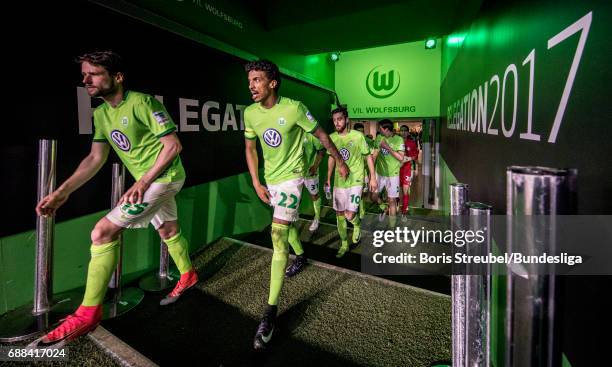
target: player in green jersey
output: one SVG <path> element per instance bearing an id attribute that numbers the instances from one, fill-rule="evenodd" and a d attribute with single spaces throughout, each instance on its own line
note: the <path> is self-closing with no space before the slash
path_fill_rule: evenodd
<path id="1" fill-rule="evenodd" d="M 371 190 L 376 192 L 376 183 L 373 157 L 362 132 L 349 129 L 348 113 L 345 108 L 340 107 L 332 110 L 332 117 L 334 125 L 336 131 L 329 136 L 339 150 L 340 154 L 352 173 L 346 178 L 341 178 L 337 171 L 334 178 L 333 201 L 333 206 L 336 213 L 338 231 L 341 241 L 341 245 L 335 257 L 341 258 L 348 251 L 349 247 L 347 236 L 347 220 L 352 223 L 354 227 L 352 241 L 357 244 L 360 240 L 360 226 L 361 218 L 357 213 L 359 208 L 363 186 L 365 169 L 364 160 L 366 161 L 371 177 L 369 184 Z M 336 161 L 330 156 L 328 163 L 327 185 L 330 185 Z"/>
<path id="2" fill-rule="evenodd" d="M 318 193 L 319 185 L 319 181 L 318 168 L 323 157 L 325 150 L 319 140 L 310 133 L 305 133 L 303 138 L 304 160 L 307 170 L 305 174 L 304 183 L 311 197 L 314 211 L 314 218 L 309 228 L 312 233 L 317 230 L 319 225 L 320 215 L 321 199 Z M 293 241 L 291 236 L 290 243 L 296 254 L 296 258 L 291 265 L 286 268 L 285 277 L 292 277 L 301 271 L 307 262 L 307 260 L 300 242 L 298 241 Z"/>
<path id="3" fill-rule="evenodd" d="M 75 171 L 59 188 L 39 202 L 36 208 L 37 215 L 54 215 L 57 209 L 64 204 L 72 193 L 95 175 L 104 164 L 112 147 L 137 182 L 121 197 L 116 207 L 97 223 L 91 233 L 91 259 L 89 264 L 84 298 L 80 307 L 56 328 L 34 343 L 50 346 L 67 342 L 96 328 L 102 318 L 102 304 L 110 278 L 117 265 L 119 254 L 118 237 L 125 228 L 141 228 L 153 224 L 168 247 L 168 251 L 181 273 L 181 277 L 175 288 L 161 303 L 166 304 L 176 301 L 184 291 L 197 283 L 198 277 L 190 261 L 187 240 L 181 233 L 177 219 L 177 210 L 174 197 L 180 190 L 185 179 L 185 173 L 179 156 L 182 146 L 175 132 L 176 127 L 162 104 L 149 95 L 125 90 L 123 85 L 125 76 L 121 57 L 112 51 L 103 51 L 83 55 L 76 60 L 80 63 L 83 82 L 89 95 L 103 99 L 104 103 L 94 111 L 95 133 L 90 152 Z"/>
<path id="4" fill-rule="evenodd" d="M 355 123 L 353 129 L 360 132 L 365 135 L 364 136 L 367 144 L 371 152 L 373 152 L 375 148 L 374 145 L 374 140 L 364 133 L 365 131 L 363 123 Z M 363 193 L 369 192 L 369 187 L 370 177 L 367 166 L 364 173 L 364 182 Z M 359 207 L 359 215 L 362 220 L 365 216 L 365 199 L 369 197 L 369 195 L 363 195 Z"/>
<path id="5" fill-rule="evenodd" d="M 318 229 L 320 217 L 321 199 L 319 192 L 319 176 L 318 171 L 320 163 L 325 154 L 325 150 L 319 140 L 311 134 L 305 133 L 303 141 L 305 166 L 307 170 L 305 176 L 305 185 L 312 199 L 314 212 L 314 217 L 308 231 L 314 232 Z"/>
<path id="6" fill-rule="evenodd" d="M 298 219 L 298 208 L 306 169 L 303 158 L 303 136 L 306 131 L 312 133 L 336 160 L 342 177 L 348 177 L 349 170 L 336 148 L 327 135 L 304 105 L 301 102 L 277 95 L 281 82 L 280 73 L 276 65 L 265 59 L 246 64 L 245 69 L 248 75 L 249 89 L 255 103 L 247 107 L 244 112 L 245 130 L 246 160 L 255 190 L 260 199 L 274 208 L 271 233 L 273 245 L 269 295 L 266 309 L 257 330 L 254 340 L 254 346 L 256 350 L 264 349 L 271 339 L 277 314 L 277 307 L 288 259 L 288 249 L 290 244 L 296 250 L 301 248 L 298 231 L 292 223 Z M 258 159 L 256 147 L 257 138 L 261 143 L 263 153 L 266 187 L 261 183 L 258 174 Z"/>
<path id="7" fill-rule="evenodd" d="M 404 141 L 401 136 L 395 134 L 393 130 L 393 122 L 387 119 L 383 119 L 378 123 L 379 133 L 375 140 L 376 149 L 374 151 L 373 155 L 376 162 L 376 169 L 378 188 L 378 192 L 372 192 L 372 200 L 380 204 L 383 212 L 388 205 L 390 226 L 394 227 L 396 223 L 396 201 L 399 197 L 400 186 L 399 177 L 401 163 L 403 160 L 405 150 Z M 380 192 L 384 189 L 387 191 L 388 204 L 383 204 L 379 197 Z"/>

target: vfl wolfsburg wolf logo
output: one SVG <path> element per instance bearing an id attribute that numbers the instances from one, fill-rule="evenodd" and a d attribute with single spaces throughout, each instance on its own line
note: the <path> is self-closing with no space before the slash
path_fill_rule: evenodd
<path id="1" fill-rule="evenodd" d="M 263 139 L 266 144 L 271 147 L 275 148 L 279 146 L 281 144 L 282 140 L 281 134 L 275 129 L 271 128 L 268 128 L 263 134 Z"/>
<path id="2" fill-rule="evenodd" d="M 350 152 L 346 148 L 342 148 L 339 152 L 344 161 L 348 161 L 348 160 L 350 157 Z"/>
<path id="3" fill-rule="evenodd" d="M 369 94 L 374 97 L 380 99 L 389 97 L 397 91 L 400 85 L 400 76 L 398 71 L 392 69 L 382 73 L 386 70 L 381 64 L 371 69 L 366 78 L 366 88 Z"/>

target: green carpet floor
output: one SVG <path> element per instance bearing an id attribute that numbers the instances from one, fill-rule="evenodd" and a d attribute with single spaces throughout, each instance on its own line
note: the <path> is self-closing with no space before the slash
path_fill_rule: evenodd
<path id="1" fill-rule="evenodd" d="M 177 303 L 164 307 L 157 305 L 164 293 L 148 294 L 142 304 L 128 314 L 102 323 L 107 329 L 160 366 L 175 365 L 178 357 L 195 365 L 212 366 L 242 366 L 247 365 L 290 366 L 429 366 L 432 362 L 450 359 L 451 338 L 450 297 L 412 287 L 310 264 L 296 277 L 286 281 L 282 294 L 277 327 L 269 349 L 264 353 L 253 353 L 252 340 L 268 294 L 271 251 L 262 248 L 247 246 L 229 239 L 223 239 L 202 250 L 194 259 L 201 281 L 195 290 L 189 292 Z"/>

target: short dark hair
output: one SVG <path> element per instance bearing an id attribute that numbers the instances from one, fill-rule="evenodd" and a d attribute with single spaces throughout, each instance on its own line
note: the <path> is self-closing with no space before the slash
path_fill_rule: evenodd
<path id="1" fill-rule="evenodd" d="M 110 50 L 104 51 L 97 51 L 89 53 L 84 54 L 78 57 L 75 61 L 80 64 L 84 62 L 87 62 L 91 64 L 104 67 L 112 76 L 120 72 L 124 74 L 126 73 L 125 66 L 123 59 L 120 55 L 115 52 Z"/>
<path id="2" fill-rule="evenodd" d="M 384 119 L 379 121 L 379 125 L 382 129 L 383 128 L 390 130 L 393 130 L 393 123 L 391 120 L 387 119 Z"/>
<path id="3" fill-rule="evenodd" d="M 361 123 L 355 123 L 353 128 L 356 130 L 359 129 L 364 129 L 364 125 Z"/>
<path id="4" fill-rule="evenodd" d="M 332 114 L 332 116 L 337 113 L 341 113 L 346 117 L 344 118 L 348 118 L 348 112 L 346 108 L 342 107 L 338 107 L 334 109 L 331 114 Z"/>
<path id="5" fill-rule="evenodd" d="M 277 85 L 275 89 L 277 92 L 280 88 L 281 84 L 281 78 L 279 69 L 277 65 L 272 62 L 268 60 L 263 59 L 261 60 L 251 61 L 245 65 L 245 70 L 247 73 L 251 71 L 264 71 L 269 80 L 277 80 Z"/>
<path id="6" fill-rule="evenodd" d="M 409 131 L 409 127 L 406 125 L 402 125 L 401 127 L 400 125 L 400 130 L 404 129 L 408 131 Z"/>

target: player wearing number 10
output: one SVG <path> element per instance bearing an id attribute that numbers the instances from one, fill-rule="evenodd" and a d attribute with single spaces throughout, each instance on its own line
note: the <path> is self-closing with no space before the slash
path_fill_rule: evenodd
<path id="1" fill-rule="evenodd" d="M 363 134 L 356 130 L 349 130 L 348 111 L 341 107 L 332 111 L 332 118 L 336 131 L 329 136 L 339 150 L 343 159 L 350 168 L 351 174 L 345 178 L 336 173 L 334 180 L 333 199 L 333 206 L 336 213 L 338 231 L 342 243 L 336 257 L 342 257 L 348 251 L 349 247 L 347 236 L 347 220 L 353 224 L 353 243 L 358 243 L 360 239 L 360 227 L 361 217 L 355 213 L 359 210 L 364 179 L 364 156 L 370 173 L 369 189 L 375 193 L 377 184 L 374 173 L 374 163 L 370 149 Z M 327 184 L 331 187 L 330 183 L 336 160 L 330 157 L 328 164 Z"/>
<path id="2" fill-rule="evenodd" d="M 349 172 L 337 149 L 306 107 L 301 102 L 277 95 L 281 81 L 278 67 L 266 59 L 247 63 L 245 69 L 248 75 L 249 89 L 255 103 L 244 109 L 246 160 L 255 190 L 260 199 L 274 208 L 271 232 L 273 247 L 268 305 L 254 338 L 254 346 L 255 350 L 264 349 L 271 338 L 277 313 L 277 307 L 288 260 L 289 243 L 298 254 L 302 251 L 298 232 L 293 224 L 298 218 L 298 209 L 306 169 L 303 157 L 303 141 L 304 133 L 312 133 L 337 162 L 342 177 L 347 177 Z M 256 147 L 257 138 L 261 143 L 263 152 L 266 187 L 260 182 L 258 174 L 258 159 Z"/>

